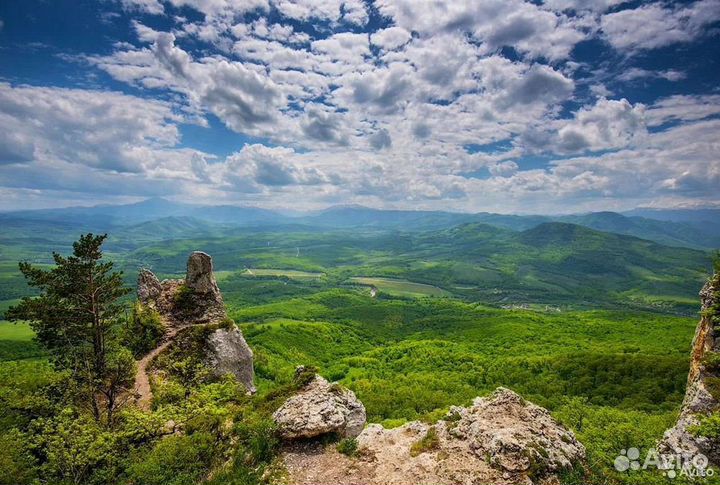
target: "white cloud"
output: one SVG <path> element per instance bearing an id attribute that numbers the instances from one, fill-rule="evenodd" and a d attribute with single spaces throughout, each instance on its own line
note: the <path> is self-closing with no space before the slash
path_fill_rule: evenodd
<path id="1" fill-rule="evenodd" d="M 119 0 L 123 8 L 129 11 L 133 11 L 135 10 L 146 13 L 150 14 L 159 15 L 164 13 L 164 8 L 160 0 Z"/>
<path id="2" fill-rule="evenodd" d="M 393 26 L 373 33 L 370 38 L 371 42 L 382 49 L 389 50 L 394 50 L 406 44 L 412 37 L 408 31 L 401 27 Z"/>
<path id="3" fill-rule="evenodd" d="M 491 53 L 504 46 L 511 46 L 531 57 L 543 57 L 553 60 L 565 59 L 574 45 L 585 37 L 585 34 L 575 27 L 572 20 L 564 15 L 543 9 L 536 5 L 520 0 L 488 0 L 481 2 L 415 2 L 411 0 L 379 0 L 375 3 L 381 13 L 394 19 L 397 25 L 409 31 L 416 31 L 423 35 L 434 35 L 442 32 L 455 31 L 467 32 L 482 43 L 482 48 L 485 53 Z"/>
<path id="4" fill-rule="evenodd" d="M 170 3 L 177 7 L 187 6 L 196 10 L 208 16 L 228 16 L 233 17 L 257 10 L 267 11 L 269 8 L 268 0 L 169 0 Z M 150 0 L 138 0 L 144 2 Z M 129 1 L 139 1 L 137 0 L 126 0 Z"/>
<path id="5" fill-rule="evenodd" d="M 328 178 L 320 171 L 314 168 L 304 167 L 296 163 L 294 150 L 288 148 L 278 147 L 273 148 L 257 144 L 244 146 L 240 151 L 229 156 L 219 168 L 218 173 L 221 186 L 229 185 L 230 190 L 239 190 L 245 192 L 263 191 L 263 187 L 274 188 L 295 185 L 318 185 L 328 182 Z"/>
<path id="6" fill-rule="evenodd" d="M 650 106 L 647 112 L 647 124 L 651 127 L 655 127 L 663 125 L 669 122 L 683 122 L 700 120 L 714 116 L 720 115 L 720 95 L 677 95 L 662 99 Z"/>
<path id="7" fill-rule="evenodd" d="M 625 99 L 617 100 L 608 100 L 601 97 L 594 106 L 587 106 L 576 112 L 573 120 L 559 129 L 557 149 L 561 153 L 575 153 L 588 150 L 592 151 L 616 149 L 625 147 L 646 133 L 644 122 L 644 105 L 633 105 Z"/>
<path id="8" fill-rule="evenodd" d="M 182 156 L 176 151 L 167 151 L 179 143 L 179 133 L 176 123 L 183 120 L 168 103 L 147 100 L 113 92 L 26 86 L 14 87 L 8 84 L 0 84 L 0 121 L 5 128 L 3 162 L 10 163 L 37 160 L 57 160 L 120 172 L 141 172 L 155 169 L 174 158 L 185 159 L 192 151 Z"/>
<path id="9" fill-rule="evenodd" d="M 340 19 L 341 15 L 342 0 L 274 0 L 274 6 L 285 16 L 298 20 L 306 21 L 314 18 L 316 19 L 336 21 Z"/>
<path id="10" fill-rule="evenodd" d="M 369 17 L 366 6 L 363 0 L 346 0 L 343 4 L 343 12 L 344 10 L 343 19 L 344 21 L 358 25 L 363 26 L 368 22 Z"/>
<path id="11" fill-rule="evenodd" d="M 684 79 L 687 77 L 685 73 L 674 69 L 670 69 L 662 71 L 651 71 L 636 67 L 632 67 L 621 73 L 616 79 L 620 81 L 631 81 L 648 78 L 661 78 L 672 82 L 676 82 Z"/>
<path id="12" fill-rule="evenodd" d="M 700 0 L 687 5 L 666 6 L 661 3 L 645 4 L 633 9 L 628 9 L 608 14 L 603 16 L 601 22 L 602 31 L 607 41 L 616 49 L 627 52 L 660 48 L 671 44 L 689 42 L 702 35 L 706 26 L 720 19 L 720 0 Z"/>

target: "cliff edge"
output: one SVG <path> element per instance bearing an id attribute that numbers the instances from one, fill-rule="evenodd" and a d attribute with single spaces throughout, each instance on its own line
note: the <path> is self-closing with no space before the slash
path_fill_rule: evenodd
<path id="1" fill-rule="evenodd" d="M 677 454 L 689 459 L 698 454 L 703 454 L 708 458 L 711 464 L 720 465 L 720 439 L 704 436 L 695 428 L 701 423 L 702 419 L 720 411 L 720 274 L 716 273 L 704 286 L 700 293 L 701 303 L 701 318 L 698 324 L 692 344 L 690 368 L 685 396 L 677 423 L 667 431 L 658 446 L 660 453 Z"/>

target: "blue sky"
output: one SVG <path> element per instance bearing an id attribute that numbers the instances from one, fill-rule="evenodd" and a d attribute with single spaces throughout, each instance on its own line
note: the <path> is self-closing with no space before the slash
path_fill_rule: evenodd
<path id="1" fill-rule="evenodd" d="M 174 0 L 36 1 L 0 2 L 0 165 L 0 210 L 133 201 L 155 196 L 196 203 L 254 205 L 272 208 L 313 209 L 339 204 L 363 204 L 371 207 L 531 213 L 561 213 L 646 207 L 706 207 L 720 205 L 720 141 L 720 0 L 625 2 L 621 0 L 483 0 L 468 2 L 393 0 Z"/>

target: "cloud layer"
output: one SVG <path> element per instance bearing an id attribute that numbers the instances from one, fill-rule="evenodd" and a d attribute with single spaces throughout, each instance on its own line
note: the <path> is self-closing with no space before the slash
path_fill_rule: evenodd
<path id="1" fill-rule="evenodd" d="M 549 212 L 628 208 L 638 205 L 714 204 L 720 176 L 717 139 L 720 99 L 712 92 L 683 93 L 681 84 L 689 74 L 674 67 L 650 68 L 645 60 L 659 50 L 709 41 L 720 18 L 720 0 L 700 0 L 677 6 L 656 2 L 625 9 L 622 2 L 487 0 L 480 2 L 413 2 L 409 0 L 240 0 L 121 0 L 105 6 L 122 10 L 130 41 L 116 41 L 110 49 L 67 55 L 80 69 L 109 81 L 93 88 L 28 85 L 11 79 L 0 86 L 0 172 L 1 196 L 12 202 L 28 191 L 46 191 L 48 198 L 118 197 L 160 195 L 211 202 L 242 202 L 274 207 L 321 207 L 338 203 L 359 203 L 382 207 Z M 216 122 L 224 126 L 226 143 L 235 146 L 230 155 L 195 148 L 182 138 L 187 125 L 210 131 Z M 649 101 L 614 95 L 606 86 L 630 86 L 657 81 L 678 87 Z M 602 58 L 588 59 L 581 54 L 591 46 L 620 62 L 624 69 L 614 72 Z"/>

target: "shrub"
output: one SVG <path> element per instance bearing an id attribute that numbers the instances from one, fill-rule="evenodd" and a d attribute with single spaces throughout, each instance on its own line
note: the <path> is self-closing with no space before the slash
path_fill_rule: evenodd
<path id="1" fill-rule="evenodd" d="M 314 378 L 318 371 L 317 367 L 311 366 L 303 366 L 298 368 L 295 375 L 293 379 L 294 384 L 299 388 L 303 388 L 309 384 Z"/>
<path id="2" fill-rule="evenodd" d="M 436 429 L 435 427 L 430 427 L 427 432 L 425 436 L 411 446 L 410 453 L 412 457 L 418 456 L 419 454 L 437 449 L 439 445 L 439 440 Z"/>
<path id="3" fill-rule="evenodd" d="M 241 452 L 244 453 L 245 462 L 255 465 L 262 463 L 269 463 L 273 458 L 280 442 L 276 435 L 276 425 L 270 418 L 254 416 L 245 416 L 243 420 L 236 425 L 235 430 L 238 444 L 241 448 Z"/>
<path id="4" fill-rule="evenodd" d="M 702 360 L 703 366 L 710 372 L 716 373 L 720 372 L 720 353 L 711 351 L 708 351 L 704 356 Z"/>
<path id="5" fill-rule="evenodd" d="M 358 441 L 354 438 L 345 438 L 338 443 L 336 447 L 337 451 L 349 457 L 353 457 L 357 456 L 358 452 Z"/>
<path id="6" fill-rule="evenodd" d="M 720 413 L 714 413 L 709 416 L 701 418 L 698 425 L 690 427 L 689 431 L 696 436 L 700 436 L 709 438 L 713 440 L 716 440 L 720 438 Z"/>
<path id="7" fill-rule="evenodd" d="M 137 302 L 133 308 L 132 314 L 123 329 L 122 341 L 133 353 L 135 357 L 139 357 L 147 353 L 151 350 L 157 347 L 165 332 L 165 328 L 158 312 L 149 307 Z"/>
<path id="8" fill-rule="evenodd" d="M 193 296 L 193 292 L 187 285 L 183 284 L 184 285 L 179 286 L 174 296 L 174 309 L 180 313 L 188 313 L 192 311 L 194 307 Z"/>
<path id="9" fill-rule="evenodd" d="M 230 330 L 235 329 L 236 325 L 233 319 L 227 317 L 217 324 L 218 329 Z"/>
<path id="10" fill-rule="evenodd" d="M 209 469 L 215 452 L 215 438 L 210 433 L 197 433 L 187 436 L 170 436 L 159 441 L 149 453 L 136 455 L 127 471 L 130 483 L 146 485 L 193 485 L 200 481 Z"/>
<path id="11" fill-rule="evenodd" d="M 0 485 L 19 485 L 30 484 L 36 477 L 35 460 L 27 448 L 27 443 L 24 435 L 23 435 L 15 429 L 7 433 L 0 436 L 0 448 L 4 451 L 0 455 Z"/>
<path id="12" fill-rule="evenodd" d="M 72 483 L 94 483 L 106 481 L 112 482 L 112 478 L 117 475 L 121 453 L 118 444 L 118 436 L 107 430 L 89 416 L 79 414 L 68 407 L 51 419 L 40 418 L 34 421 L 31 430 L 31 447 L 38 455 L 40 463 L 40 475 L 49 483 L 59 484 Z"/>
<path id="13" fill-rule="evenodd" d="M 709 377 L 705 379 L 705 385 L 708 391 L 716 400 L 720 400 L 720 377 Z"/>

